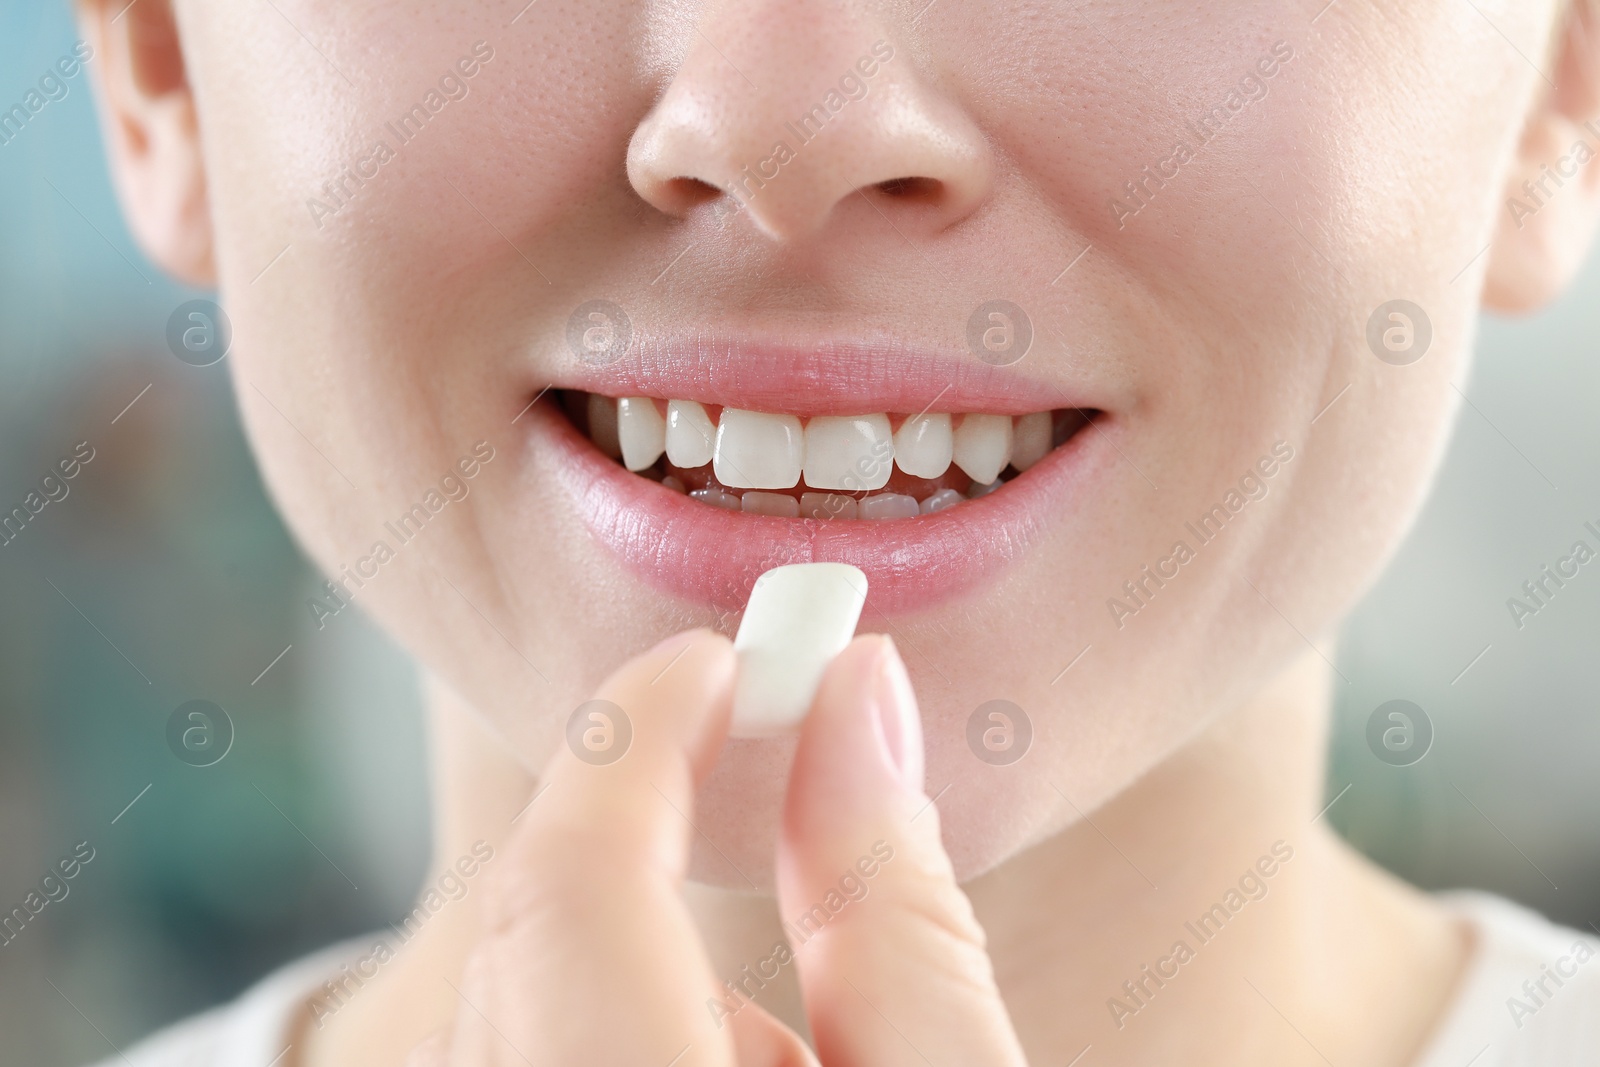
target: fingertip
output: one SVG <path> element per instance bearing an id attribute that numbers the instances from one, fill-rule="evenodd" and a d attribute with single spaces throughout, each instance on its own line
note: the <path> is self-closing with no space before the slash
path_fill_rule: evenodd
<path id="1" fill-rule="evenodd" d="M 516 871 L 514 883 L 490 911 L 490 922 L 502 922 L 528 910 L 528 900 L 571 894 L 598 877 L 610 877 L 644 863 L 649 870 L 683 870 L 688 857 L 683 821 L 692 812 L 696 790 L 706 779 L 721 747 L 731 711 L 735 659 L 730 641 L 708 629 L 676 633 L 625 662 L 593 692 L 593 696 L 568 712 L 560 742 L 539 777 L 540 788 L 525 810 L 531 812 L 513 837 L 506 869 Z"/>
<path id="2" fill-rule="evenodd" d="M 614 703 L 633 719 L 634 731 L 649 731 L 669 747 L 680 747 L 688 754 L 697 782 L 704 779 L 721 748 L 731 713 L 732 686 L 737 664 L 731 641 L 709 628 L 698 628 L 671 635 L 620 668 L 597 690 L 596 698 Z"/>
<path id="3" fill-rule="evenodd" d="M 658 664 L 663 670 L 685 656 L 693 654 L 714 657 L 720 654 L 732 656 L 732 643 L 727 637 L 708 627 L 699 627 L 674 633 L 658 642 L 648 650 L 633 659 L 623 668 L 624 672 L 633 666 L 651 663 Z"/>

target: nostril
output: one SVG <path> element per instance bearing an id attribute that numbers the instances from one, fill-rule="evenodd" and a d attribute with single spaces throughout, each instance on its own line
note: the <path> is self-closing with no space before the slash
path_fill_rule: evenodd
<path id="1" fill-rule="evenodd" d="M 877 183 L 873 188 L 886 197 L 899 202 L 917 204 L 937 204 L 944 196 L 944 183 L 937 179 L 922 177 L 901 177 Z"/>
<path id="2" fill-rule="evenodd" d="M 682 176 L 663 182 L 663 192 L 675 211 L 685 212 L 717 198 L 723 194 L 717 187 L 705 181 L 691 177 Z"/>

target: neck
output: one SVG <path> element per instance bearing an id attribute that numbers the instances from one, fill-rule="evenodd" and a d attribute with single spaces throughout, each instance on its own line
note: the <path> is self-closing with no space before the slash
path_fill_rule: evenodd
<path id="1" fill-rule="evenodd" d="M 1032 1062 L 1065 1064 L 1092 1045 L 1098 1065 L 1178 1059 L 1189 1064 L 1282 1062 L 1285 1054 L 1399 1067 L 1412 1059 L 1448 998 L 1465 956 L 1464 939 L 1429 901 L 1356 858 L 1326 827 L 1322 769 L 1328 706 L 1326 667 L 1310 653 L 1106 806 L 966 886 L 986 933 L 998 981 Z M 466 894 L 432 911 L 399 953 L 331 1016 L 308 1028 L 307 1064 L 402 1063 L 410 1047 L 454 1017 L 452 989 L 480 930 L 475 881 L 465 878 Z M 435 864 L 424 887 L 434 887 L 477 842 L 499 843 L 533 794 L 536 783 L 458 697 L 437 683 L 429 685 L 435 755 Z M 692 883 L 685 891 L 717 973 L 732 975 L 783 936 L 772 899 Z M 790 977 L 762 991 L 762 1006 L 805 1034 L 799 991 Z"/>

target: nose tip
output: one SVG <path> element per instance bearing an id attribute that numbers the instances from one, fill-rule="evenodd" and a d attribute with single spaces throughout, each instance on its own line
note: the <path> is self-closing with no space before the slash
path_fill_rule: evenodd
<path id="1" fill-rule="evenodd" d="M 628 177 L 638 195 L 662 213 L 683 219 L 702 208 L 742 212 L 759 232 L 776 241 L 793 241 L 816 233 L 843 212 L 842 203 L 860 198 L 902 230 L 940 231 L 970 214 L 989 192 L 994 167 L 987 142 L 971 117 L 932 86 L 890 42 L 856 34 L 826 40 L 813 28 L 804 42 L 785 37 L 781 27 L 763 26 L 760 35 L 720 26 L 725 40 L 749 42 L 735 56 L 713 46 L 703 27 L 658 102 L 633 133 L 627 156 Z M 791 47 L 775 47 L 784 38 Z"/>

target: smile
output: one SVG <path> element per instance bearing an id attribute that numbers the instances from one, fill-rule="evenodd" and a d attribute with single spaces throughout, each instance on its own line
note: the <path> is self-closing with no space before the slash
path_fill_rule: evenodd
<path id="1" fill-rule="evenodd" d="M 709 506 L 759 515 L 829 521 L 906 519 L 938 512 L 995 491 L 1036 464 L 1085 425 L 1090 415 L 1074 408 L 1018 415 L 974 413 L 822 415 L 810 417 L 705 406 L 699 402 L 566 391 L 562 396 L 564 410 L 600 452 L 637 474 Z"/>
<path id="2" fill-rule="evenodd" d="M 867 609 L 891 612 L 919 609 L 971 588 L 1019 555 L 1078 483 L 1105 465 L 1099 444 L 1112 420 L 1100 406 L 1054 403 L 1065 395 L 1010 376 L 999 368 L 912 360 L 889 370 L 880 354 L 854 350 L 804 351 L 764 349 L 761 359 L 667 359 L 600 371 L 556 386 L 534 408 L 536 433 L 547 435 L 560 457 L 555 472 L 593 536 L 651 584 L 688 599 L 728 609 L 742 603 L 758 574 L 782 563 L 847 562 L 866 572 L 872 587 Z"/>

